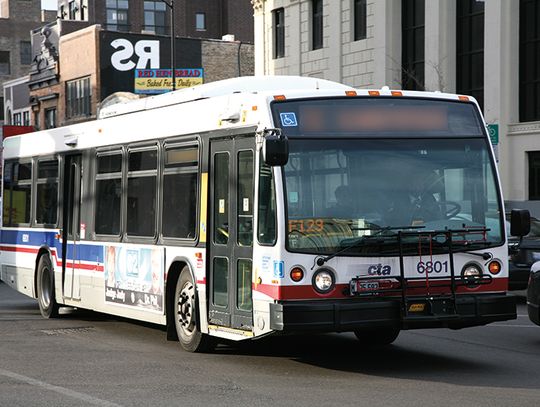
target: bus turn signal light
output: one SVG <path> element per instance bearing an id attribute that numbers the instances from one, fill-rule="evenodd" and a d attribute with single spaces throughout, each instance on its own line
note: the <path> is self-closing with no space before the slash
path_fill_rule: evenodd
<path id="1" fill-rule="evenodd" d="M 298 282 L 302 280 L 304 276 L 304 271 L 299 267 L 295 267 L 291 270 L 290 275 L 291 279 L 295 282 Z"/>
<path id="2" fill-rule="evenodd" d="M 501 270 L 501 265 L 498 261 L 494 260 L 495 261 L 491 261 L 488 266 L 488 269 L 490 273 L 495 275 L 498 274 Z"/>

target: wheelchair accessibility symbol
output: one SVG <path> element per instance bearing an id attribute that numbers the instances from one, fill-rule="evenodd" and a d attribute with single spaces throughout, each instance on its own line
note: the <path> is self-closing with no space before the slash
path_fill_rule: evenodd
<path id="1" fill-rule="evenodd" d="M 295 113 L 291 112 L 289 113 L 280 113 L 280 117 L 283 127 L 294 127 L 298 126 L 297 119 Z"/>

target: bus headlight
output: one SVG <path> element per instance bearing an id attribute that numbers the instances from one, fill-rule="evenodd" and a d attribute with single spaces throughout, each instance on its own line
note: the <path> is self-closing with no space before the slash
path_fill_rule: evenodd
<path id="1" fill-rule="evenodd" d="M 313 276 L 312 283 L 314 288 L 318 293 L 325 294 L 329 293 L 333 289 L 335 285 L 335 278 L 333 272 L 328 269 L 323 268 L 318 270 L 317 270 Z"/>
<path id="2" fill-rule="evenodd" d="M 482 272 L 480 266 L 474 263 L 467 263 L 463 268 L 461 274 L 463 280 L 467 285 L 468 286 L 474 286 L 476 281 L 482 276 Z"/>

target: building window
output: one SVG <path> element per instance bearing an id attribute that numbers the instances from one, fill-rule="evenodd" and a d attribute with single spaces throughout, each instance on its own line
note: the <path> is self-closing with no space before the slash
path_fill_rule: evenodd
<path id="1" fill-rule="evenodd" d="M 56 126 L 56 122 L 57 112 L 56 108 L 45 109 L 45 128 L 48 129 L 55 128 Z"/>
<path id="2" fill-rule="evenodd" d="M 529 174 L 529 200 L 540 200 L 540 151 L 536 151 L 532 152 L 528 152 Z"/>
<path id="3" fill-rule="evenodd" d="M 129 31 L 128 7 L 128 0 L 106 0 L 107 29 L 111 30 L 122 31 Z"/>
<path id="4" fill-rule="evenodd" d="M 69 20 L 75 20 L 76 18 L 76 13 L 78 9 L 78 7 L 76 1 L 71 1 L 68 3 L 69 11 Z"/>
<path id="5" fill-rule="evenodd" d="M 25 126 L 30 126 L 30 112 L 28 111 L 26 111 L 22 113 L 22 125 Z"/>
<path id="6" fill-rule="evenodd" d="M 8 51 L 0 51 L 0 75 L 9 75 L 10 73 L 10 52 Z"/>
<path id="7" fill-rule="evenodd" d="M 9 18 L 9 0 L 0 0 L 0 18 L 4 18 L 5 19 Z"/>
<path id="8" fill-rule="evenodd" d="M 205 31 L 206 29 L 206 17 L 205 13 L 200 13 L 200 12 L 195 14 L 195 23 L 196 31 Z"/>
<path id="9" fill-rule="evenodd" d="M 66 87 L 66 117 L 69 118 L 85 117 L 91 115 L 91 98 L 90 77 L 80 79 L 67 82 Z"/>
<path id="10" fill-rule="evenodd" d="M 13 125 L 17 126 L 21 126 L 22 124 L 22 114 L 20 113 L 15 113 L 13 116 Z"/>
<path id="11" fill-rule="evenodd" d="M 280 8 L 273 11 L 273 27 L 274 31 L 273 35 L 274 39 L 273 50 L 273 58 L 281 58 L 285 56 L 285 37 L 284 14 L 284 9 Z"/>
<path id="12" fill-rule="evenodd" d="M 475 0 L 459 0 L 457 3 L 457 17 L 456 26 L 457 30 L 456 59 L 456 77 L 457 81 L 456 88 L 457 93 L 470 95 L 476 98 L 482 109 L 483 107 L 484 83 L 484 2 Z"/>
<path id="13" fill-rule="evenodd" d="M 166 4 L 161 1 L 144 1 L 144 30 L 150 32 L 163 35 L 167 34 L 166 13 Z"/>
<path id="14" fill-rule="evenodd" d="M 21 41 L 20 44 L 20 63 L 23 65 L 30 65 L 32 61 L 32 53 L 31 42 L 29 41 Z"/>
<path id="15" fill-rule="evenodd" d="M 319 49 L 323 47 L 323 0 L 313 0 L 312 3 L 312 49 L 314 50 Z"/>
<path id="16" fill-rule="evenodd" d="M 540 119 L 540 2 L 533 0 L 521 0 L 520 7 L 520 51 L 519 72 L 520 80 L 519 103 L 519 118 L 521 122 L 535 121 Z"/>
<path id="17" fill-rule="evenodd" d="M 354 40 L 356 41 L 366 39 L 367 35 L 367 9 L 366 0 L 354 0 Z"/>
<path id="18" fill-rule="evenodd" d="M 408 90 L 424 90 L 424 74 L 425 16 L 425 0 L 403 0 L 402 7 L 402 88 Z"/>

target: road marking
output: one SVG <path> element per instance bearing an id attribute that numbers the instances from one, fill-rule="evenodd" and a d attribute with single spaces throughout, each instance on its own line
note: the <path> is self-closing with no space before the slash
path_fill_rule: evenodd
<path id="1" fill-rule="evenodd" d="M 534 325 L 527 325 L 509 324 L 500 324 L 494 323 L 496 324 L 490 324 L 485 326 L 491 327 L 495 327 L 493 326 L 500 327 L 510 327 L 529 328 L 540 329 L 538 326 Z"/>
<path id="2" fill-rule="evenodd" d="M 62 394 L 91 404 L 103 407 L 121 407 L 119 404 L 96 398 L 86 394 L 77 392 L 66 388 L 50 384 L 0 368 L 0 375 L 22 382 L 29 384 L 29 385 L 43 388 L 47 390 Z"/>

